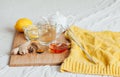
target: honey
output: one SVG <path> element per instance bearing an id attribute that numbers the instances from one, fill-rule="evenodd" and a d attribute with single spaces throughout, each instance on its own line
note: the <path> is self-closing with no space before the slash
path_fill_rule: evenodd
<path id="1" fill-rule="evenodd" d="M 69 49 L 67 44 L 65 43 L 53 43 L 49 45 L 49 48 L 50 52 L 55 53 L 61 53 Z"/>

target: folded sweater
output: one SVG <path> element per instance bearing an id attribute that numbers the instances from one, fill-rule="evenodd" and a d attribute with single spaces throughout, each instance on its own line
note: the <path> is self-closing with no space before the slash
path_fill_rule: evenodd
<path id="1" fill-rule="evenodd" d="M 65 36 L 71 41 L 71 45 L 70 54 L 64 61 L 61 66 L 60 71 L 62 72 L 66 72 L 64 71 L 75 73 L 88 74 L 92 74 L 107 75 L 120 76 L 120 32 L 105 31 L 99 32 L 94 32 L 82 29 L 76 26 L 72 26 L 70 27 L 74 34 L 77 40 L 81 43 L 85 50 L 87 50 L 90 55 L 94 60 L 96 63 L 91 62 L 83 52 L 79 46 L 73 41 L 72 40 L 68 34 L 69 31 L 66 31 Z"/>

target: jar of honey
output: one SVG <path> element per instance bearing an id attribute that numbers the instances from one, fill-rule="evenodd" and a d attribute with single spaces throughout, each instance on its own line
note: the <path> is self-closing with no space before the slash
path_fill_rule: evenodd
<path id="1" fill-rule="evenodd" d="M 53 43 L 49 45 L 49 51 L 53 53 L 61 53 L 69 49 L 68 45 L 65 43 Z"/>

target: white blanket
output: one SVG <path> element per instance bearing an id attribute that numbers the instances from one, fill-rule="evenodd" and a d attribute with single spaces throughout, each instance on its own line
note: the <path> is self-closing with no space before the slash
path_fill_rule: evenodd
<path id="1" fill-rule="evenodd" d="M 93 76 L 102 77 L 99 75 L 92 75 L 76 74 L 65 72 L 67 73 L 61 73 L 59 70 L 60 67 L 58 66 L 48 66 L 50 65 L 43 66 L 39 66 L 21 67 L 10 67 L 8 66 L 10 49 L 11 49 L 12 41 L 15 31 L 13 28 L 13 26 L 15 22 L 15 20 L 18 20 L 16 19 L 25 15 L 24 14 L 21 10 L 22 15 L 19 13 L 19 9 L 22 9 L 23 9 L 23 12 L 26 10 L 23 8 L 18 8 L 18 9 L 15 7 L 14 0 L 13 1 L 11 0 L 10 2 L 6 0 L 3 0 L 2 2 L 1 0 L 0 6 L 3 6 L 4 4 L 4 7 L 0 7 L 0 22 L 2 22 L 2 24 L 0 24 L 1 28 L 0 29 L 0 77 L 89 77 L 87 76 L 95 77 Z M 88 7 L 85 5 L 84 4 L 88 3 L 89 4 L 90 0 L 81 0 L 80 2 L 84 2 L 82 3 L 76 2 L 76 4 L 73 3 L 73 5 L 75 9 L 74 11 L 72 10 L 68 13 L 71 14 L 71 13 L 76 16 L 77 19 L 75 24 L 78 25 L 83 28 L 95 31 L 107 30 L 118 31 L 120 32 L 120 1 L 118 0 L 97 0 L 95 1 L 91 0 L 92 1 L 93 1 L 94 6 L 90 5 L 88 5 L 90 7 Z M 32 12 L 31 13 L 29 8 L 29 12 L 28 17 L 31 15 L 32 20 L 33 19 L 35 19 L 34 15 L 37 13 Z M 20 16 L 17 17 L 13 15 L 12 17 L 12 13 L 16 14 L 14 12 L 16 12 L 21 15 Z M 84 11 L 84 13 L 82 12 L 80 13 L 79 7 L 80 8 L 82 8 L 85 10 L 80 10 L 83 11 Z M 13 6 L 10 6 L 9 3 L 13 4 Z M 56 4 L 56 9 L 59 8 Z M 23 4 L 24 7 L 27 4 Z M 76 1 L 78 0 L 73 0 L 73 2 Z M 63 10 L 63 11 L 68 9 L 67 8 Z M 5 7 L 8 5 L 9 5 L 9 7 Z M 63 5 L 64 6 L 63 8 L 67 5 Z M 22 7 L 23 6 L 19 6 L 17 7 Z M 3 10 L 3 9 L 7 9 L 8 10 Z M 79 6 L 79 4 L 81 4 L 80 7 Z M 61 8 L 62 6 L 61 4 L 61 6 L 59 5 Z M 51 10 L 55 11 L 54 9 Z M 39 5 L 39 4 L 40 3 L 36 4 Z M 32 8 L 31 8 L 32 10 L 34 9 Z M 12 9 L 13 12 L 11 12 Z M 32 18 L 32 14 L 33 16 L 33 18 Z M 49 8 L 48 11 L 50 10 Z M 27 15 L 26 12 L 25 14 Z M 23 1 L 25 0 L 21 0 Z M 15 5 L 17 6 L 17 4 Z M 30 6 L 29 4 L 28 6 Z M 106 77 L 105 75 L 104 77 Z M 20 4 L 20 1 L 19 2 Z M 69 4 L 68 5 L 69 7 Z M 41 7 L 42 9 L 42 6 Z M 40 14 L 40 11 L 39 12 Z"/>

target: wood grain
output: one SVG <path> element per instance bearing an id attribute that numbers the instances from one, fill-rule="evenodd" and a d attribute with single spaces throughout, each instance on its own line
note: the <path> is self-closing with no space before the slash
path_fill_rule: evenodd
<path id="1" fill-rule="evenodd" d="M 23 55 L 10 55 L 9 66 L 32 66 L 47 65 L 58 65 L 62 63 L 65 58 L 69 55 L 69 51 L 66 51 L 62 53 L 57 54 L 51 53 L 46 51 L 46 52 L 40 54 L 36 53 L 31 53 Z M 26 40 L 23 33 L 16 32 L 13 42 L 13 44 L 12 49 L 16 47 L 25 42 L 26 42 Z M 62 38 L 65 42 L 65 38 L 61 37 L 59 38 L 60 40 L 60 42 Z"/>

